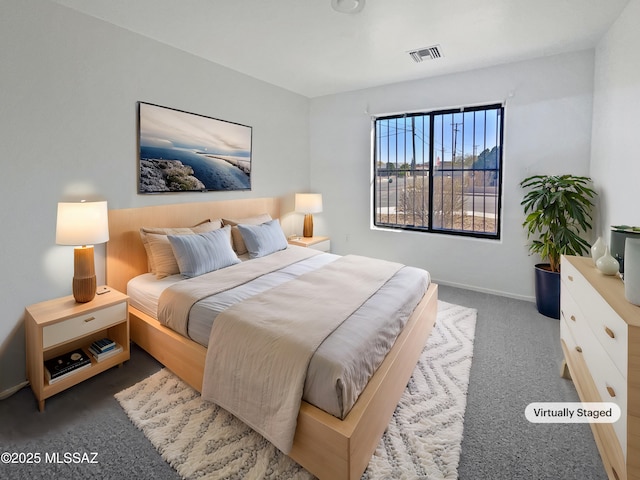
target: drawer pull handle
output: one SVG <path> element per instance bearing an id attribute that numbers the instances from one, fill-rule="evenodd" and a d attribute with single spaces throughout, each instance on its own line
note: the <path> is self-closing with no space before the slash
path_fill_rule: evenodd
<path id="1" fill-rule="evenodd" d="M 573 281 L 574 279 L 572 275 L 568 275 L 568 279 L 569 281 Z"/>
<path id="2" fill-rule="evenodd" d="M 605 327 L 605 331 L 610 338 L 615 338 L 615 335 L 613 331 L 607 327 Z"/>
<path id="3" fill-rule="evenodd" d="M 96 317 L 92 316 L 93 317 L 89 317 L 84 320 L 85 323 L 95 320 Z"/>
<path id="4" fill-rule="evenodd" d="M 611 397 L 615 397 L 616 396 L 615 391 L 612 387 L 608 386 L 606 387 L 607 391 Z"/>
<path id="5" fill-rule="evenodd" d="M 577 346 L 575 347 L 576 351 L 577 351 L 581 353 L 582 353 L 582 348 L 579 346 Z"/>
<path id="6" fill-rule="evenodd" d="M 571 315 L 570 318 L 571 320 L 575 322 L 576 320 L 576 319 L 575 315 Z"/>

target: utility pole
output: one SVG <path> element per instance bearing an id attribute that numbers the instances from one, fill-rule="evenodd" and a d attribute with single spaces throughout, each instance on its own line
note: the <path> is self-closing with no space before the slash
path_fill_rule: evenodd
<path id="1" fill-rule="evenodd" d="M 452 124 L 453 132 L 453 142 L 452 163 L 452 167 L 454 166 L 457 149 L 457 135 L 459 130 L 459 126 L 462 125 L 462 122 L 457 122 Z"/>

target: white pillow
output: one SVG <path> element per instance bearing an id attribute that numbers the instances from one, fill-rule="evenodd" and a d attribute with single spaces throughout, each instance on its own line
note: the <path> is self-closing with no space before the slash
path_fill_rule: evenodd
<path id="1" fill-rule="evenodd" d="M 278 218 L 258 225 L 248 225 L 240 224 L 237 226 L 241 234 L 249 254 L 250 258 L 258 258 L 282 250 L 286 249 L 288 245 L 286 237 L 281 227 Z"/>
<path id="2" fill-rule="evenodd" d="M 166 276 L 179 273 L 178 266 L 173 257 L 173 253 L 169 241 L 165 238 L 160 240 L 157 236 L 185 234 L 202 233 L 217 229 L 222 227 L 222 223 L 221 219 L 205 220 L 194 227 L 141 227 L 140 234 L 143 245 L 147 254 L 149 271 L 156 274 L 157 278 L 163 278 Z M 150 241 L 150 234 L 156 235 L 152 241 Z M 156 264 L 160 264 L 160 269 Z"/>
<path id="3" fill-rule="evenodd" d="M 232 248 L 230 239 L 231 226 L 200 234 L 186 235 L 168 235 L 180 272 L 184 277 L 193 277 L 233 265 L 241 262 Z"/>
<path id="4" fill-rule="evenodd" d="M 159 280 L 168 276 L 180 273 L 179 267 L 176 260 L 170 243 L 167 234 L 146 233 L 145 236 L 149 264 L 153 266 L 153 272 Z M 188 234 L 194 234 L 192 232 Z"/>

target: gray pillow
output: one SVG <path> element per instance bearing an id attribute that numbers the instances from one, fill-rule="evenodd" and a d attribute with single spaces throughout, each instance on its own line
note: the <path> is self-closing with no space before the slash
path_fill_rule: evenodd
<path id="1" fill-rule="evenodd" d="M 250 258 L 258 258 L 282 250 L 286 249 L 288 245 L 286 237 L 281 227 L 278 218 L 258 225 L 252 225 L 238 224 L 238 228 L 241 234 L 249 254 Z"/>
<path id="2" fill-rule="evenodd" d="M 241 224 L 256 225 L 272 220 L 272 218 L 267 212 L 259 215 L 237 219 L 222 219 L 222 226 L 231 225 L 232 229 L 231 234 L 234 249 L 239 256 L 247 253 L 247 249 L 237 225 Z"/>
<path id="3" fill-rule="evenodd" d="M 204 233 L 189 235 L 167 235 L 181 273 L 184 277 L 194 277 L 241 262 L 231 247 L 231 226 L 226 227 Z"/>

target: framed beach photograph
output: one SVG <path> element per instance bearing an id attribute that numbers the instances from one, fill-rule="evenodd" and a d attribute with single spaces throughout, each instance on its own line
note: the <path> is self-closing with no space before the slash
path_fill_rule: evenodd
<path id="1" fill-rule="evenodd" d="M 251 161 L 252 127 L 148 103 L 138 102 L 138 119 L 139 173 L 138 192 L 143 194 L 173 192 L 251 190 Z"/>

